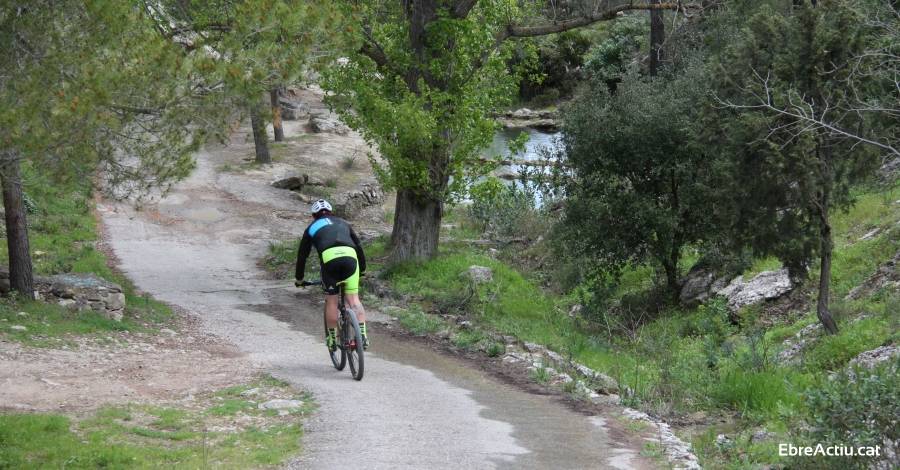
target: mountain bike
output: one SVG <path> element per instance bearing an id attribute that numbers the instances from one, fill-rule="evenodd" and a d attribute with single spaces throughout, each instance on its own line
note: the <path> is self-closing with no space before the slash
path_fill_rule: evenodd
<path id="1" fill-rule="evenodd" d="M 338 306 L 339 314 L 337 326 L 337 350 L 328 349 L 330 357 L 335 368 L 340 371 L 349 363 L 351 375 L 357 382 L 363 378 L 364 366 L 364 348 L 358 320 L 354 311 L 346 306 L 345 299 L 344 285 L 340 283 L 340 298 Z M 303 281 L 300 285 L 304 287 L 323 284 L 320 279 L 312 281 Z M 325 333 L 328 334 L 327 322 L 325 328 Z"/>

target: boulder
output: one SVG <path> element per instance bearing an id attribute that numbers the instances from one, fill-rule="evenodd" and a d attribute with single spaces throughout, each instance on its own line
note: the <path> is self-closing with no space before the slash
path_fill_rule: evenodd
<path id="1" fill-rule="evenodd" d="M 682 282 L 682 287 L 679 298 L 682 304 L 688 307 L 693 307 L 704 302 L 721 290 L 726 286 L 727 278 L 718 274 L 715 270 L 705 267 L 693 267 Z"/>
<path id="2" fill-rule="evenodd" d="M 786 268 L 778 271 L 768 271 L 758 274 L 749 281 L 745 282 L 741 276 L 736 277 L 728 286 L 717 293 L 727 298 L 729 309 L 735 311 L 745 306 L 755 304 L 762 301 L 775 299 L 791 291 L 794 286 Z"/>
<path id="3" fill-rule="evenodd" d="M 878 172 L 883 181 L 893 181 L 900 173 L 900 157 L 895 157 L 883 164 L 880 168 Z"/>
<path id="4" fill-rule="evenodd" d="M 475 265 L 471 265 L 468 269 L 463 275 L 477 284 L 489 282 L 493 281 L 493 272 L 491 268 Z"/>
<path id="5" fill-rule="evenodd" d="M 338 120 L 320 116 L 311 116 L 309 122 L 310 127 L 313 133 L 331 133 L 341 135 L 345 135 L 349 133 L 350 129 Z"/>
<path id="6" fill-rule="evenodd" d="M 302 102 L 294 101 L 283 98 L 281 98 L 279 102 L 281 109 L 281 118 L 284 120 L 298 120 L 310 114 L 309 106 Z"/>
<path id="7" fill-rule="evenodd" d="M 881 346 L 873 350 L 867 351 L 861 353 L 849 362 L 848 367 L 856 366 L 871 369 L 881 363 L 900 355 L 900 349 L 897 345 Z"/>

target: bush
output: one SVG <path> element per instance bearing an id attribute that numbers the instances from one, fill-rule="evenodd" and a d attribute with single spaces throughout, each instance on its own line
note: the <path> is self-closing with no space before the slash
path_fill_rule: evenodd
<path id="1" fill-rule="evenodd" d="M 893 460 L 883 462 L 885 468 L 896 468 L 900 463 L 896 453 L 900 435 L 899 421 L 900 413 L 900 357 L 872 370 L 856 369 L 842 372 L 834 378 L 807 392 L 806 397 L 809 412 L 808 421 L 812 429 L 803 436 L 807 445 L 816 445 L 881 446 L 881 460 L 885 458 L 885 446 L 888 441 L 893 442 L 894 454 Z M 802 468 L 871 468 L 879 458 L 862 456 L 836 458 L 818 457 L 797 457 L 796 466 Z"/>
<path id="2" fill-rule="evenodd" d="M 496 178 L 490 178 L 473 186 L 470 190 L 472 202 L 468 209 L 469 216 L 479 224 L 479 229 L 485 233 L 501 237 L 508 237 L 521 235 L 525 227 L 534 226 L 534 220 L 528 220 L 537 217 L 533 197 L 522 190 L 512 186 L 508 186 Z"/>

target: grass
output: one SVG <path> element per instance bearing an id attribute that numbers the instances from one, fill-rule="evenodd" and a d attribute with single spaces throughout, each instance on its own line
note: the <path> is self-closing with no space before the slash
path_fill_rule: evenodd
<path id="1" fill-rule="evenodd" d="M 186 409 L 132 404 L 104 408 L 76 419 L 54 414 L 0 414 L 0 467 L 5 468 L 207 468 L 212 467 L 235 468 L 257 468 L 278 465 L 300 451 L 301 425 L 296 414 L 275 417 L 253 407 L 241 407 L 224 420 L 213 405 L 222 395 L 229 396 L 236 390 L 226 390 L 200 398 L 207 406 L 202 409 Z M 265 388 L 267 392 L 290 396 L 294 393 L 283 387 L 273 387 L 267 379 L 240 388 Z M 302 411 L 307 412 L 314 407 L 309 396 L 302 395 L 305 404 Z"/>
<path id="2" fill-rule="evenodd" d="M 122 322 L 108 320 L 93 312 L 74 313 L 54 305 L 12 298 L 0 300 L 0 324 L 25 326 L 28 331 L 18 332 L 0 326 L 0 331 L 16 340 L 36 345 L 49 345 L 48 338 L 56 338 L 69 334 L 81 335 L 120 330 L 151 330 L 170 321 L 174 315 L 169 307 L 137 292 L 129 280 L 110 269 L 106 256 L 95 247 L 98 241 L 96 220 L 92 208 L 93 202 L 89 178 L 77 178 L 52 180 L 40 174 L 27 163 L 23 165 L 24 190 L 35 203 L 35 212 L 28 214 L 30 246 L 32 250 L 34 271 L 38 275 L 48 275 L 60 273 L 91 273 L 121 286 L 126 296 L 126 315 Z M 5 238 L 0 238 L 0 264 L 8 264 L 8 257 Z M 18 312 L 25 312 L 28 316 L 20 316 Z"/>
<path id="3" fill-rule="evenodd" d="M 600 325 L 571 318 L 566 313 L 570 300 L 546 292 L 530 277 L 464 243 L 444 243 L 439 257 L 426 262 L 392 267 L 386 274 L 396 292 L 415 298 L 426 312 L 465 314 L 478 325 L 521 340 L 542 344 L 617 379 L 634 392 L 622 395 L 625 403 L 664 415 L 683 415 L 699 411 L 732 417 L 729 433 L 737 444 L 733 449 L 717 449 L 714 435 L 700 433 L 693 441 L 707 466 L 744 469 L 762 463 L 780 463 L 773 442 L 752 442 L 752 432 L 761 426 L 777 434 L 782 442 L 793 435 L 807 412 L 804 400 L 805 392 L 817 389 L 831 371 L 842 369 L 858 353 L 900 340 L 900 295 L 882 291 L 859 301 L 846 301 L 842 298 L 900 250 L 900 203 L 900 185 L 885 191 L 856 191 L 856 205 L 833 216 L 836 246 L 832 269 L 832 308 L 841 328 L 840 334 L 812 341 L 802 353 L 800 367 L 776 364 L 775 357 L 783 342 L 816 321 L 813 299 L 811 310 L 782 319 L 766 319 L 764 308 L 749 308 L 740 313 L 740 325 L 732 325 L 723 305 L 690 309 L 667 307 L 654 319 L 637 328 L 631 337 L 611 335 Z M 627 268 L 612 296 L 616 298 L 640 294 L 654 288 L 654 270 L 647 265 Z M 474 285 L 464 275 L 470 265 L 487 266 L 493 270 L 493 283 Z M 454 220 L 461 211 L 452 211 L 445 222 L 459 225 L 444 232 L 451 238 L 475 238 L 465 220 Z M 782 268 L 777 258 L 756 259 L 743 275 L 746 280 L 761 272 Z M 453 338 L 459 347 L 470 347 L 479 341 L 473 333 L 464 333 Z M 859 238 L 876 228 L 881 230 L 867 241 Z M 537 368 L 531 377 L 540 382 L 544 374 Z M 817 270 L 812 266 L 810 283 L 816 284 Z"/>

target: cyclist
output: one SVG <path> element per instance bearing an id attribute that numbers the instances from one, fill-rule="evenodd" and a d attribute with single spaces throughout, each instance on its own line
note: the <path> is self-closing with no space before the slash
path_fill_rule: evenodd
<path id="1" fill-rule="evenodd" d="M 319 198 L 311 207 L 313 221 L 305 230 L 299 245 L 295 279 L 295 285 L 299 287 L 303 281 L 306 263 L 312 246 L 315 246 L 319 256 L 322 284 L 326 295 L 325 310 L 325 320 L 327 329 L 326 342 L 329 349 L 333 351 L 337 348 L 336 330 L 338 315 L 338 306 L 340 289 L 339 284 L 344 284 L 344 291 L 347 303 L 357 315 L 364 348 L 368 348 L 365 312 L 359 298 L 359 277 L 366 269 L 366 262 L 360 241 L 348 222 L 332 214 L 332 206 L 325 200 Z"/>

